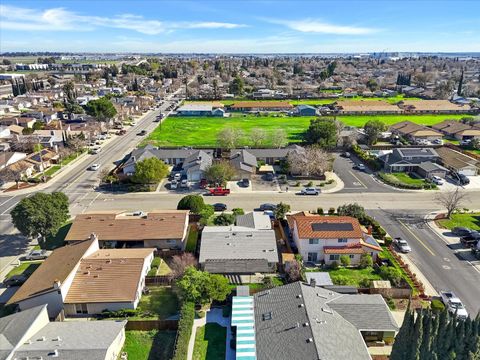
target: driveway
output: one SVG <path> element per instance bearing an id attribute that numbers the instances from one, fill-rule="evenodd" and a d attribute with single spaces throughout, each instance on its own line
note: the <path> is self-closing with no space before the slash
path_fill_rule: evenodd
<path id="1" fill-rule="evenodd" d="M 262 175 L 258 174 L 256 175 L 252 175 L 251 178 L 251 184 L 253 191 L 280 191 L 280 186 L 279 188 L 278 184 L 276 176 L 273 181 L 269 181 L 265 179 L 265 175 Z"/>

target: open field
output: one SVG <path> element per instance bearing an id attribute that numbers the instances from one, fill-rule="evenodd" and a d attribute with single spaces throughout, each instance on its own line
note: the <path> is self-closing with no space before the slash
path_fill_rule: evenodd
<path id="1" fill-rule="evenodd" d="M 224 128 L 229 127 L 243 131 L 245 135 L 241 145 L 246 146 L 250 145 L 248 135 L 254 128 L 261 128 L 271 136 L 275 130 L 280 128 L 286 131 L 289 143 L 302 142 L 302 135 L 308 127 L 312 117 L 260 117 L 252 115 L 221 118 L 215 117 L 171 117 L 167 119 L 149 135 L 146 141 L 151 141 L 154 145 L 167 147 L 190 146 L 199 146 L 212 147 L 216 146 L 218 133 Z M 363 116 L 350 115 L 336 117 L 347 126 L 362 127 L 368 120 L 377 119 L 382 121 L 389 125 L 406 120 L 425 125 L 431 125 L 447 119 L 459 119 L 465 115 L 391 115 Z M 265 145 L 270 145 L 270 139 Z"/>

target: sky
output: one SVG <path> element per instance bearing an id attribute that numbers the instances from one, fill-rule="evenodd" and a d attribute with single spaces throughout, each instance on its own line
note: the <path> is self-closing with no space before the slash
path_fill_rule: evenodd
<path id="1" fill-rule="evenodd" d="M 29 51 L 165 53 L 346 53 L 379 52 L 480 52 L 480 1 L 424 1 L 420 0 L 384 1 L 324 1 L 320 0 L 300 1 L 279 0 L 275 1 L 232 0 L 203 1 L 117 0 L 70 0 L 42 1 L 0 0 L 0 52 L 19 51 Z"/>

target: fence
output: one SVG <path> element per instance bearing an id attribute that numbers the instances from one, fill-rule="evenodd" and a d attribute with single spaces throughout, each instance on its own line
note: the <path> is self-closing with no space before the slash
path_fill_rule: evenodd
<path id="1" fill-rule="evenodd" d="M 176 255 L 180 255 L 184 253 L 185 252 L 181 250 L 163 249 L 158 249 L 155 253 L 155 257 L 159 257 L 164 258 L 171 257 Z"/>
<path id="2" fill-rule="evenodd" d="M 171 285 L 173 282 L 173 277 L 171 276 L 147 276 L 145 279 L 145 285 L 151 285 L 149 286 L 156 285 Z"/>
<path id="3" fill-rule="evenodd" d="M 150 331 L 151 330 L 178 330 L 178 320 L 128 320 L 126 326 L 126 330 Z"/>

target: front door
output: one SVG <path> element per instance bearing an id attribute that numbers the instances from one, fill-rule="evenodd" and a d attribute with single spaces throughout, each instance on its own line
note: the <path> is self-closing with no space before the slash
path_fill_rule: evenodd
<path id="1" fill-rule="evenodd" d="M 315 252 L 309 252 L 308 255 L 308 262 L 311 262 L 316 263 L 317 261 L 317 255 L 319 255 Z"/>

